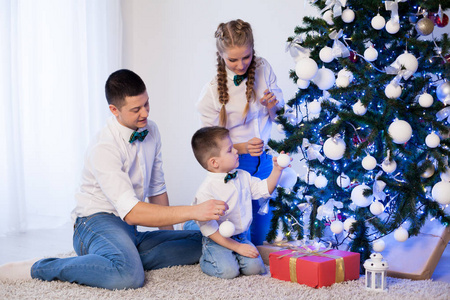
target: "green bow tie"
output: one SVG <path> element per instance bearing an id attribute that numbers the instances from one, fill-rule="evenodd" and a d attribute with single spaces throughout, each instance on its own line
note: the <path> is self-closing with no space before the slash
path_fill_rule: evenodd
<path id="1" fill-rule="evenodd" d="M 237 171 L 233 172 L 235 173 L 229 173 L 225 176 L 224 181 L 226 183 L 230 180 L 236 178 L 237 174 Z"/>
<path id="2" fill-rule="evenodd" d="M 134 141 L 138 140 L 142 142 L 144 140 L 148 133 L 148 132 L 147 128 L 146 130 L 140 132 L 134 131 L 130 137 L 129 143 L 133 143 Z"/>
<path id="3" fill-rule="evenodd" d="M 239 86 L 242 81 L 246 78 L 247 78 L 247 73 L 243 74 L 245 75 L 235 75 L 233 79 L 235 86 Z"/>

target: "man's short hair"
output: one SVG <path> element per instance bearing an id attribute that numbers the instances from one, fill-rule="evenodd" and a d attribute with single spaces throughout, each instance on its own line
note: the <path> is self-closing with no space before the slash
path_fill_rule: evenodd
<path id="1" fill-rule="evenodd" d="M 146 87 L 143 81 L 137 74 L 132 71 L 125 69 L 121 69 L 111 74 L 108 78 L 105 85 L 105 94 L 108 104 L 116 106 L 119 110 L 125 103 L 125 97 L 131 97 L 140 95 L 146 91 Z"/>
<path id="2" fill-rule="evenodd" d="M 219 142 L 225 138 L 229 136 L 229 130 L 223 127 L 217 126 L 212 126 L 208 127 L 204 127 L 196 131 L 193 136 L 191 140 L 191 145 L 195 156 L 197 160 L 203 168 L 208 169 L 208 160 L 212 157 L 220 155 L 220 147 Z"/>

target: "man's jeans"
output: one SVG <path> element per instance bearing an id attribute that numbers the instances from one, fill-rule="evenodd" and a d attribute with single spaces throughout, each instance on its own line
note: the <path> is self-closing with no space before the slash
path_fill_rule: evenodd
<path id="1" fill-rule="evenodd" d="M 104 213 L 98 213 L 87 217 L 78 218 L 74 227 L 73 245 L 78 256 L 66 258 L 49 258 L 40 260 L 33 265 L 31 272 L 32 277 L 48 281 L 55 280 L 60 280 L 109 289 L 139 288 L 143 286 L 145 278 L 144 270 L 150 270 L 179 265 L 193 264 L 198 262 L 201 255 L 201 233 L 197 231 L 184 231 L 161 230 L 142 232 L 138 232 L 135 226 L 129 225 L 118 217 L 112 214 Z"/>

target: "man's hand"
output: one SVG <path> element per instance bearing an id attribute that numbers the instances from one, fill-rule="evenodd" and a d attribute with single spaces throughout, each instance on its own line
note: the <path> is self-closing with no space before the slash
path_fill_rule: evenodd
<path id="1" fill-rule="evenodd" d="M 259 256 L 259 253 L 256 247 L 253 246 L 253 245 L 241 243 L 237 248 L 235 251 L 241 255 L 252 258 L 255 258 Z"/>
<path id="2" fill-rule="evenodd" d="M 256 137 L 254 137 L 247 142 L 247 149 L 248 153 L 252 156 L 259 156 L 263 153 L 264 141 Z"/>
<path id="3" fill-rule="evenodd" d="M 202 203 L 194 206 L 195 210 L 194 214 L 194 220 L 201 221 L 218 220 L 221 215 L 222 217 L 227 209 L 228 211 L 228 206 L 224 201 L 218 200 L 209 200 L 207 201 Z"/>

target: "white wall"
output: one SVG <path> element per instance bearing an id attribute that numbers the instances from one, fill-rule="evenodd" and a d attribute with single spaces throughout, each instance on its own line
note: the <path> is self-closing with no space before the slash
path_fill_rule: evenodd
<path id="1" fill-rule="evenodd" d="M 271 64 L 278 78 L 278 84 L 283 89 L 285 100 L 291 99 L 297 89 L 293 82 L 289 79 L 289 70 L 294 67 L 292 57 L 285 51 L 286 39 L 294 35 L 295 26 L 300 25 L 304 15 L 315 15 L 319 13 L 305 1 L 297 0 L 176 0 L 124 0 L 122 3 L 124 24 L 123 35 L 124 39 L 123 66 L 138 73 L 146 83 L 150 99 L 150 118 L 157 123 L 162 134 L 164 167 L 171 205 L 190 204 L 197 188 L 204 177 L 204 171 L 195 160 L 190 147 L 191 136 L 201 126 L 195 105 L 203 85 L 211 79 L 215 73 L 216 57 L 214 33 L 219 23 L 239 18 L 251 23 L 254 33 L 256 54 L 265 57 Z M 273 138 L 280 134 L 274 129 Z"/>

